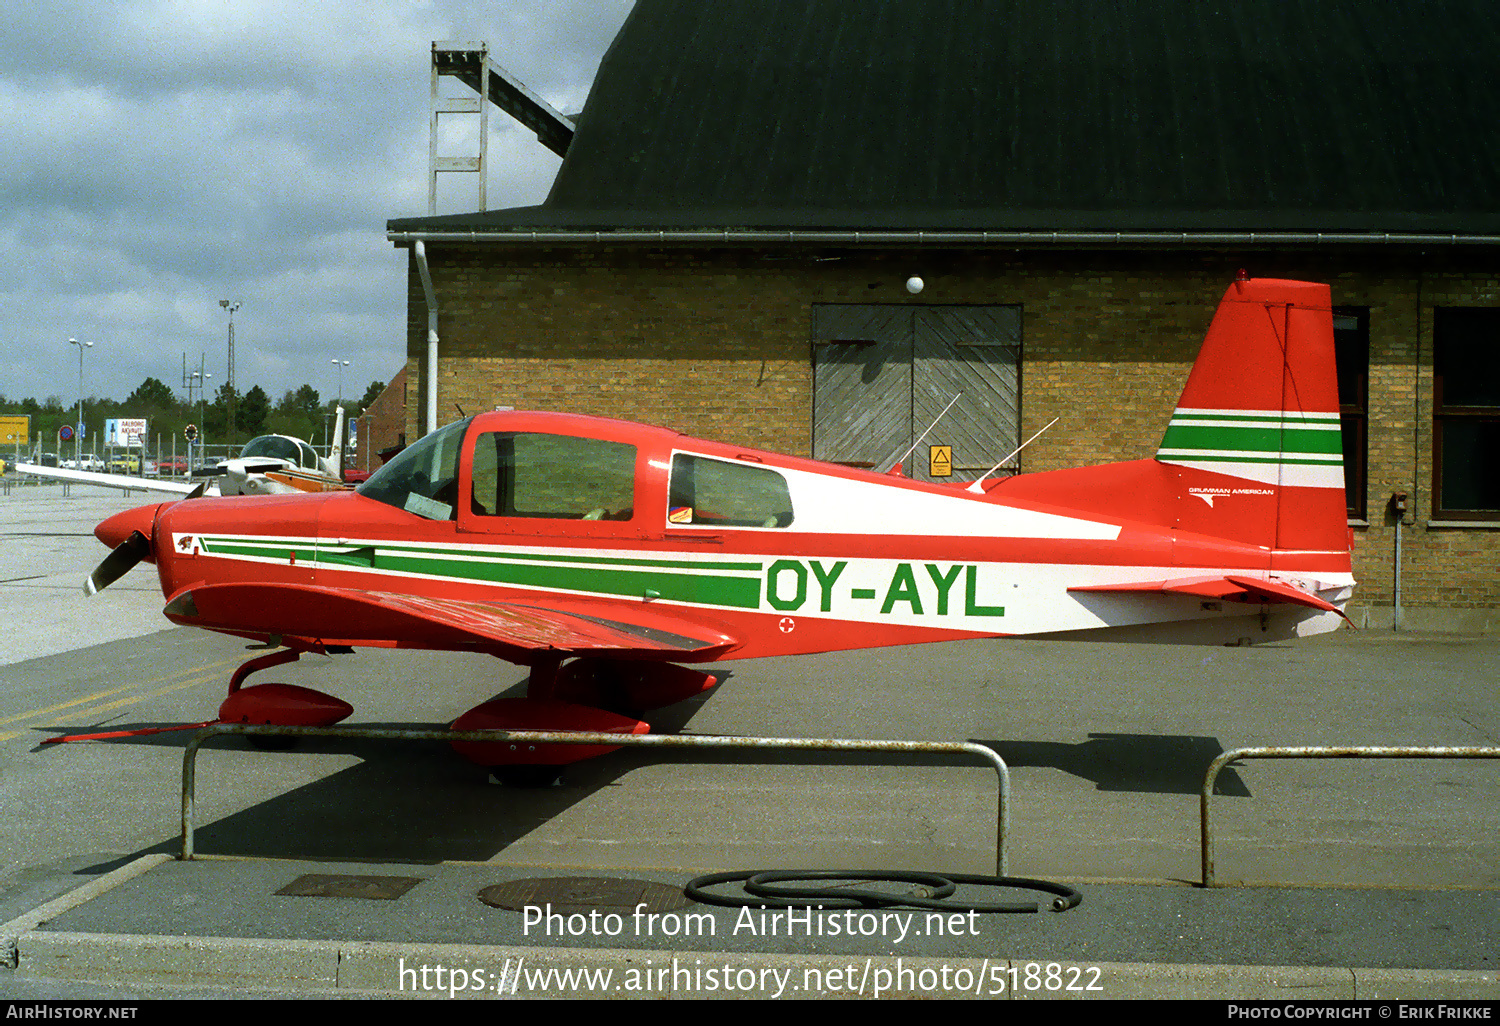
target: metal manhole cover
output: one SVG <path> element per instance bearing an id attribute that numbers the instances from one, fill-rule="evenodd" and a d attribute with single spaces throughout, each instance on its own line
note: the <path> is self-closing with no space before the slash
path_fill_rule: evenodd
<path id="1" fill-rule="evenodd" d="M 417 884 L 421 882 L 421 878 L 390 876 L 366 876 L 307 874 L 299 877 L 275 893 L 284 896 L 309 896 L 359 898 L 378 900 L 394 900 L 401 897 Z"/>
<path id="2" fill-rule="evenodd" d="M 585 913 L 598 909 L 616 909 L 631 913 L 643 904 L 646 912 L 667 912 L 687 907 L 692 903 L 679 887 L 643 880 L 612 878 L 564 877 L 525 879 L 487 886 L 479 892 L 480 901 L 493 907 L 522 912 L 527 907 L 551 906 L 553 911 L 560 914 Z"/>

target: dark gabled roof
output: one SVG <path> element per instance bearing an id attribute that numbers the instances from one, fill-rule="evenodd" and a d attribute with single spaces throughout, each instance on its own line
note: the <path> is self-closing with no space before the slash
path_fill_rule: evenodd
<path id="1" fill-rule="evenodd" d="M 1500 233 L 1500 4 L 1489 0 L 732 0 L 640 0 L 606 55 L 551 193 L 541 207 L 392 221 L 391 231 L 601 228 L 771 228 Z"/>

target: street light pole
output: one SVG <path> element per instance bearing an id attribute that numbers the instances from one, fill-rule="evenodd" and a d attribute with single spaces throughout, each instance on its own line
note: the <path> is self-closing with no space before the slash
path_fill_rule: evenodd
<path id="1" fill-rule="evenodd" d="M 218 304 L 229 313 L 228 336 L 227 369 L 226 383 L 228 387 L 228 426 L 229 441 L 232 447 L 236 440 L 235 431 L 236 425 L 235 410 L 236 406 L 235 387 L 234 327 L 233 314 L 243 305 L 237 300 L 222 299 Z"/>
<path id="2" fill-rule="evenodd" d="M 204 395 L 211 374 L 202 370 L 202 357 L 200 354 L 200 370 L 192 373 L 190 380 L 197 379 L 197 385 L 199 393 L 199 403 L 200 411 L 198 421 L 199 437 L 198 441 L 199 459 L 202 460 L 206 441 L 206 426 L 203 419 Z M 189 391 L 189 405 L 191 405 L 191 385 Z"/>
<path id="3" fill-rule="evenodd" d="M 345 360 L 341 361 L 335 357 L 330 362 L 335 365 L 338 370 L 338 379 L 337 404 L 342 406 L 342 374 L 343 368 L 349 366 L 349 361 Z"/>
<path id="4" fill-rule="evenodd" d="M 82 411 L 83 399 L 83 359 L 84 349 L 93 346 L 92 341 L 80 342 L 75 338 L 69 338 L 67 343 L 78 347 L 79 363 L 78 411 L 77 422 L 75 429 L 75 466 L 81 467 L 81 439 L 83 424 L 83 415 Z"/>

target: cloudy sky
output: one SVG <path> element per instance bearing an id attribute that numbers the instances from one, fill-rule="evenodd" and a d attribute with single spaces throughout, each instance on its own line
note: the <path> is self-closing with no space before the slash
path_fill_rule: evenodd
<path id="1" fill-rule="evenodd" d="M 387 219 L 427 213 L 429 54 L 432 40 L 486 40 L 495 59 L 560 111 L 580 110 L 602 56 L 631 7 L 631 0 L 216 0 L 57 0 L 9 6 L 0 45 L 0 393 L 12 398 L 59 396 L 70 406 L 78 393 L 78 352 L 69 337 L 94 343 L 84 356 L 84 394 L 123 398 L 150 375 L 181 391 L 183 353 L 194 370 L 202 353 L 214 388 L 224 380 L 228 321 L 219 299 L 235 299 L 236 375 L 241 392 L 258 383 L 275 399 L 305 382 L 332 398 L 339 385 L 332 359 L 348 360 L 342 390 L 357 399 L 371 380 L 391 378 L 404 356 L 406 255 L 384 240 Z M 492 107 L 488 205 L 493 209 L 542 201 L 560 161 L 507 116 Z M 439 213 L 475 209 L 475 197 L 455 183 L 471 176 L 445 176 Z M 452 155 L 477 152 L 454 141 Z"/>

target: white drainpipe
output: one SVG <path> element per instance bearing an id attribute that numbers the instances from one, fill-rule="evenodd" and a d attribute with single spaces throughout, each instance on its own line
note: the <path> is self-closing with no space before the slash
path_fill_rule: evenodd
<path id="1" fill-rule="evenodd" d="M 428 321 L 427 344 L 427 384 L 423 436 L 437 429 L 437 395 L 438 349 L 439 338 L 437 329 L 438 317 L 436 297 L 427 260 L 423 240 L 416 240 L 413 249 L 424 291 Z"/>

